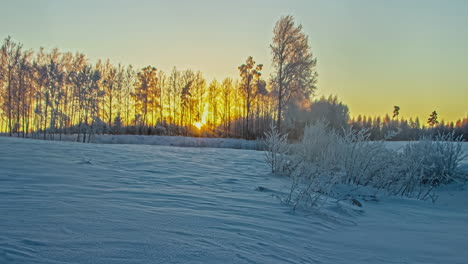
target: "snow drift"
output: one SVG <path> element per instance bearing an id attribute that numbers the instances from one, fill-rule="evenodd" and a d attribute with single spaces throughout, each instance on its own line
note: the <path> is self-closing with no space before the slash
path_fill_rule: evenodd
<path id="1" fill-rule="evenodd" d="M 464 184 L 450 185 L 440 192 L 440 197 L 435 204 L 413 199 L 397 197 L 379 197 L 372 201 L 363 201 L 363 207 L 359 207 L 330 203 L 319 211 L 292 211 L 291 205 L 283 204 L 278 197 L 284 197 L 290 185 L 290 178 L 274 176 L 263 160 L 262 152 L 246 150 L 133 145 L 85 144 L 0 137 L 0 263 L 466 263 L 467 252 L 468 192 Z"/>

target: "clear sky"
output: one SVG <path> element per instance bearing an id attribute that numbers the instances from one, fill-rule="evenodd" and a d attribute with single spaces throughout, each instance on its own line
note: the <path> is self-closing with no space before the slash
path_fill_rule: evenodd
<path id="1" fill-rule="evenodd" d="M 291 14 L 302 24 L 318 63 L 319 81 L 317 95 L 336 94 L 349 106 L 352 114 L 381 115 L 392 112 L 393 105 L 401 106 L 401 116 L 408 117 L 420 116 L 423 121 L 434 110 L 438 111 L 440 118 L 451 121 L 466 116 L 468 112 L 468 0 L 433 0 L 344 0 L 264 1 L 246 0 L 226 1 L 222 0 L 162 1 L 107 1 L 91 0 L 69 1 L 1 0 L 0 38 L 10 35 L 26 47 L 36 49 L 41 46 L 48 48 L 57 47 L 64 51 L 79 51 L 85 53 L 91 61 L 108 58 L 114 63 L 132 64 L 137 67 L 152 65 L 168 73 L 172 68 L 200 70 L 209 81 L 214 78 L 221 80 L 225 77 L 238 77 L 237 67 L 249 56 L 253 56 L 256 61 L 265 65 L 265 75 L 269 75 L 271 60 L 269 47 L 275 22 L 283 15 Z"/>

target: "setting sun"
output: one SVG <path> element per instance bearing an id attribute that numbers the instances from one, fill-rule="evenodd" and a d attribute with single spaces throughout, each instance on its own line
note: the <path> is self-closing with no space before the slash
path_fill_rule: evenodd
<path id="1" fill-rule="evenodd" d="M 209 106 L 206 102 L 204 106 L 204 112 L 203 110 L 201 121 L 199 122 L 195 122 L 194 125 L 196 128 L 200 130 L 205 124 L 206 126 L 206 121 L 209 114 L 208 110 Z"/>
<path id="2" fill-rule="evenodd" d="M 204 125 L 200 122 L 196 122 L 195 124 L 194 122 L 194 126 L 198 128 L 198 129 L 202 129 L 200 128 Z"/>

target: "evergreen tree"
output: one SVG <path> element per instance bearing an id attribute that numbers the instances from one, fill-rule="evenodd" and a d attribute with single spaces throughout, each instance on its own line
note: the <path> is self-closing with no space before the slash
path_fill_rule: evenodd
<path id="1" fill-rule="evenodd" d="M 440 123 L 439 122 L 437 119 L 438 119 L 438 115 L 436 111 L 434 110 L 430 115 L 427 122 L 430 127 L 433 127 Z"/>
<path id="2" fill-rule="evenodd" d="M 395 118 L 398 119 L 400 107 L 398 106 L 394 106 L 393 115 L 394 120 Z"/>

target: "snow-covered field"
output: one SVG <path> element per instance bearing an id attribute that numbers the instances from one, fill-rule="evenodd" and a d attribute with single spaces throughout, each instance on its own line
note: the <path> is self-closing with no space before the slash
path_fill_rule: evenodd
<path id="1" fill-rule="evenodd" d="M 155 145 L 167 146 L 192 147 L 228 148 L 258 150 L 262 148 L 261 142 L 256 140 L 250 140 L 231 138 L 217 138 L 195 137 L 171 136 L 141 135 L 109 135 L 105 134 L 103 135 L 92 135 L 90 142 L 92 143 L 107 144 L 132 144 Z M 60 141 L 65 141 L 76 142 L 79 135 L 73 134 L 61 135 L 55 134 L 57 135 L 49 135 L 48 139 Z M 36 138 L 42 139 L 42 135 L 35 135 Z M 7 136 L 7 133 L 0 133 L 0 136 Z M 30 133 L 27 137 L 33 137 Z M 83 136 L 82 134 L 80 138 L 82 140 Z M 21 137 L 17 135 L 12 135 Z"/>
<path id="2" fill-rule="evenodd" d="M 288 191 L 290 180 L 271 175 L 260 151 L 205 148 L 185 148 L 149 145 L 86 144 L 0 137 L 0 263 L 468 263 L 468 186 L 460 184 L 446 187 L 436 204 L 398 197 L 382 198 L 375 202 L 364 202 L 363 208 L 331 205 L 318 211 L 294 211 L 278 199 Z"/>

